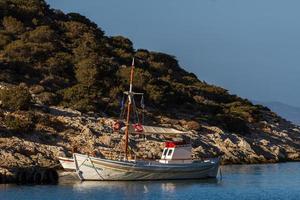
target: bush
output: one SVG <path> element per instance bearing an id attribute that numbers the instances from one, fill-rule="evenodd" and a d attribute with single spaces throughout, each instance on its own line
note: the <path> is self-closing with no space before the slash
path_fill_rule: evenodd
<path id="1" fill-rule="evenodd" d="M 44 15 L 46 8 L 48 8 L 48 6 L 44 0 L 8 0 L 10 1 L 6 1 L 10 4 L 14 4 L 11 7 L 12 10 L 14 15 L 17 15 L 24 18 L 25 19 L 29 19 L 33 17 L 34 16 L 40 15 Z"/>
<path id="2" fill-rule="evenodd" d="M 122 36 L 113 36 L 115 37 L 111 37 L 111 42 L 113 46 L 119 48 L 119 49 L 123 49 L 131 53 L 134 51 L 133 46 L 133 44 L 129 39 Z"/>
<path id="3" fill-rule="evenodd" d="M 69 22 L 64 22 L 64 28 L 66 32 L 66 36 L 70 38 L 71 39 L 77 39 L 81 37 L 83 32 L 84 33 L 85 33 L 89 31 L 89 27 L 87 25 L 80 22 L 72 21 L 67 21 Z"/>
<path id="4" fill-rule="evenodd" d="M 231 115 L 217 115 L 217 118 L 223 122 L 223 123 L 225 127 L 224 127 L 227 131 L 235 133 L 242 135 L 247 135 L 250 131 L 249 127 L 248 127 L 246 122 L 242 119 Z"/>
<path id="5" fill-rule="evenodd" d="M 34 124 L 32 115 L 31 115 L 27 113 L 21 113 L 20 115 L 18 114 L 9 114 L 5 116 L 4 121 L 5 126 L 10 130 L 18 132 L 22 131 L 23 132 L 27 132 L 33 129 Z"/>
<path id="6" fill-rule="evenodd" d="M 24 34 L 24 38 L 26 41 L 38 43 L 51 42 L 55 41 L 55 36 L 56 38 L 55 32 L 48 26 L 40 26 L 35 29 L 35 30 L 28 32 Z"/>
<path id="7" fill-rule="evenodd" d="M 0 48 L 3 48 L 4 47 L 12 41 L 12 36 L 3 32 L 0 32 Z"/>
<path id="8" fill-rule="evenodd" d="M 73 70 L 72 68 L 73 66 L 71 60 L 72 60 L 72 56 L 70 54 L 62 52 L 59 52 L 47 59 L 46 64 L 49 74 L 55 75 L 66 76 L 70 76 L 73 74 Z"/>
<path id="9" fill-rule="evenodd" d="M 42 103 L 46 105 L 56 105 L 58 102 L 58 98 L 56 94 L 55 93 L 47 92 L 43 92 L 39 94 L 38 93 L 37 97 L 40 101 Z"/>
<path id="10" fill-rule="evenodd" d="M 18 34 L 24 32 L 25 29 L 23 23 L 19 21 L 16 18 L 9 16 L 8 17 L 4 17 L 3 20 L 3 25 L 6 31 L 7 29 L 7 31 L 12 33 L 16 33 Z"/>
<path id="11" fill-rule="evenodd" d="M 91 88 L 87 88 L 86 86 L 79 84 L 78 84 L 74 86 L 66 89 L 62 91 L 63 100 L 62 104 L 65 106 L 71 107 L 74 109 L 85 112 L 90 111 L 95 111 L 99 102 L 101 95 L 102 94 L 98 91 Z"/>
<path id="12" fill-rule="evenodd" d="M 76 69 L 75 72 L 77 81 L 82 84 L 88 87 L 90 87 L 96 84 L 100 79 L 100 74 L 99 69 L 96 65 L 95 60 L 91 59 L 87 59 L 83 60 L 76 65 Z"/>
<path id="13" fill-rule="evenodd" d="M 22 40 L 17 40 L 13 42 L 12 42 L 5 47 L 5 55 L 10 59 L 8 60 L 19 62 L 34 62 L 34 63 L 39 60 L 42 60 L 50 56 L 48 55 L 55 50 L 55 46 L 51 43 L 47 42 L 43 43 L 38 43 L 26 42 Z"/>
<path id="14" fill-rule="evenodd" d="M 31 96 L 27 88 L 19 86 L 15 87 L 12 87 L 8 89 L 1 89 L 0 91 L 0 95 L 1 107 L 11 110 L 28 110 L 30 106 L 31 102 Z"/>

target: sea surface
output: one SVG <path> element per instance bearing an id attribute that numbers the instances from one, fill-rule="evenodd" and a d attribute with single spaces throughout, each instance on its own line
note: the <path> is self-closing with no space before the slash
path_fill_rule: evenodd
<path id="1" fill-rule="evenodd" d="M 241 200 L 251 199 L 256 200 L 273 200 L 277 199 L 300 200 L 300 163 L 293 163 L 272 164 L 260 165 L 242 165 L 222 166 L 222 178 L 205 180 L 173 181 L 148 181 L 126 182 L 63 182 L 56 185 L 27 186 L 7 185 L 0 185 L 0 200 L 33 200 L 37 199 L 48 200 L 78 200 L 123 199 L 146 199 L 150 200 L 171 199 L 178 199 L 182 200 L 193 199 L 201 199 L 226 200 L 230 199 Z"/>

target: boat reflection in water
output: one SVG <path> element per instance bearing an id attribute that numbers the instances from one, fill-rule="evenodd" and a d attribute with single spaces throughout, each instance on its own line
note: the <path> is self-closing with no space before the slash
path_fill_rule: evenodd
<path id="1" fill-rule="evenodd" d="M 197 186 L 197 187 L 210 185 L 215 186 L 221 183 L 218 179 L 203 179 L 201 180 L 188 180 L 182 181 L 178 180 L 166 181 L 138 181 L 132 182 L 134 181 L 95 181 L 73 182 L 72 185 L 74 191 L 82 193 L 88 193 L 98 191 L 100 191 L 112 194 L 113 193 L 117 194 L 121 194 L 129 198 L 131 197 L 135 197 L 142 193 L 147 194 L 147 193 L 151 194 L 166 193 L 174 193 L 178 189 L 183 190 L 181 189 Z M 60 183 L 60 185 L 65 185 L 65 184 L 70 186 L 71 183 Z"/>

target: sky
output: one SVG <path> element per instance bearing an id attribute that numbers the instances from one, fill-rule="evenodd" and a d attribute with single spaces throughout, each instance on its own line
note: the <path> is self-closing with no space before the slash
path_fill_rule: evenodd
<path id="1" fill-rule="evenodd" d="M 230 93 L 252 100 L 264 102 L 276 101 L 300 107 L 300 23 L 300 0 L 294 0 L 169 0 L 84 0 L 47 0 L 48 4 L 53 8 L 61 10 L 66 13 L 71 12 L 77 12 L 89 18 L 105 31 L 107 36 L 121 35 L 129 38 L 134 44 L 135 49 L 143 48 L 153 51 L 159 51 L 176 56 L 181 66 L 188 71 L 194 73 L 202 80 L 228 89 Z"/>

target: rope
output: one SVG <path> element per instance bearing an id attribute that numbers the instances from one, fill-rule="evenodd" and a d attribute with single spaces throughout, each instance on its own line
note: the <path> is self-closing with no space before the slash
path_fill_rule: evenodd
<path id="1" fill-rule="evenodd" d="M 142 94 L 141 101 L 142 115 L 142 124 L 144 124 L 144 114 L 145 106 L 144 101 L 144 97 Z"/>
<path id="2" fill-rule="evenodd" d="M 222 173 L 221 166 L 219 169 L 220 180 L 222 181 L 223 178 Z"/>
<path id="3" fill-rule="evenodd" d="M 120 119 L 123 117 L 124 110 L 124 106 L 126 102 L 125 101 L 125 97 L 123 93 L 122 99 L 120 105 L 121 106 Z"/>
<path id="4" fill-rule="evenodd" d="M 139 123 L 139 118 L 137 110 L 136 105 L 134 98 L 132 98 L 132 103 L 134 112 L 133 113 L 134 117 L 136 121 L 136 123 Z"/>
<path id="5" fill-rule="evenodd" d="M 98 171 L 94 165 L 89 155 L 88 158 L 90 161 L 90 162 L 92 165 L 94 169 L 100 178 L 100 179 L 104 180 L 104 178 L 100 175 Z M 103 170 L 103 169 L 102 168 L 102 170 Z"/>

